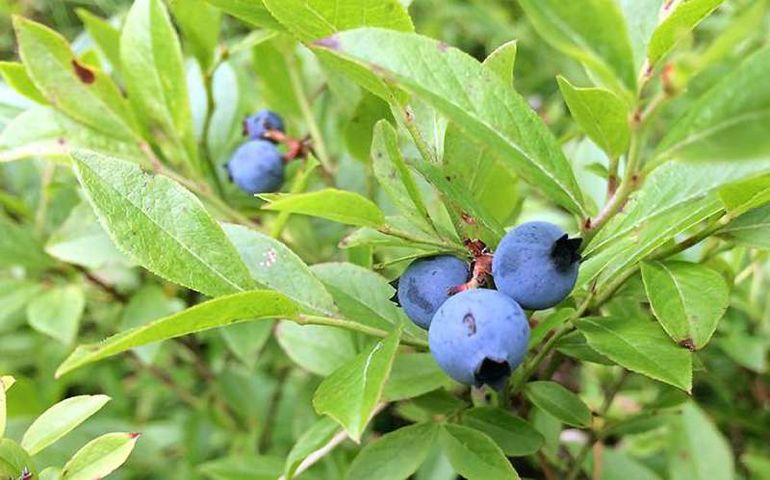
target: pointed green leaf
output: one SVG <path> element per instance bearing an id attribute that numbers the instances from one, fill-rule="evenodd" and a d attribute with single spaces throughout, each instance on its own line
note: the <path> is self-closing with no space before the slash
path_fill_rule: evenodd
<path id="1" fill-rule="evenodd" d="M 102 224 L 117 246 L 142 266 L 162 277 L 210 296 L 222 295 L 252 288 L 254 284 L 237 251 L 227 239 L 223 231 L 194 195 L 167 177 L 147 175 L 136 165 L 87 151 L 75 151 L 72 155 L 77 176 Z"/>
<path id="2" fill-rule="evenodd" d="M 88 34 L 104 55 L 112 68 L 116 71 L 120 71 L 121 67 L 120 50 L 120 31 L 106 20 L 101 18 L 82 8 L 78 8 L 76 13 L 82 22 Z"/>
<path id="3" fill-rule="evenodd" d="M 561 385 L 557 383 L 549 381 L 538 381 L 528 383 L 525 388 L 525 392 L 528 398 L 539 408 L 547 412 L 565 424 L 578 427 L 586 427 L 590 425 L 591 421 L 591 413 L 589 409 L 585 404 L 578 396 Z"/>
<path id="4" fill-rule="evenodd" d="M 291 194 L 263 194 L 259 196 L 269 202 L 263 209 L 277 211 L 284 211 L 323 218 L 350 225 L 365 226 L 376 228 L 383 225 L 385 220 L 383 212 L 372 202 L 366 198 L 356 193 L 332 188 L 307 193 Z"/>
<path id="5" fill-rule="evenodd" d="M 587 0 L 579 2 L 564 2 L 557 0 L 521 0 L 520 4 L 537 31 L 547 42 L 562 52 L 582 62 L 608 86 L 618 93 L 631 92 L 635 91 L 637 73 L 634 67 L 633 53 L 631 47 L 625 20 L 619 7 L 614 0 Z"/>
<path id="6" fill-rule="evenodd" d="M 762 207 L 752 210 L 740 216 L 731 222 L 719 232 L 720 236 L 740 244 L 759 249 L 770 250 L 770 204 Z"/>
<path id="7" fill-rule="evenodd" d="M 291 480 L 295 472 L 300 465 L 309 455 L 323 447 L 331 440 L 340 429 L 339 425 L 330 418 L 323 417 L 306 430 L 293 446 L 286 459 L 286 463 L 284 469 L 284 474 L 285 480 Z"/>
<path id="8" fill-rule="evenodd" d="M 127 102 L 111 79 L 103 72 L 82 64 L 72 51 L 64 38 L 52 30 L 40 24 L 15 16 L 14 24 L 19 44 L 20 55 L 30 77 L 52 106 L 78 121 L 108 136 L 129 141 L 136 140 L 135 123 Z"/>
<path id="9" fill-rule="evenodd" d="M 499 78 L 465 53 L 434 40 L 414 34 L 397 32 L 374 28 L 365 28 L 339 33 L 316 47 L 371 69 L 385 79 L 394 81 L 420 97 L 460 126 L 467 134 L 492 150 L 508 167 L 539 188 L 557 203 L 576 213 L 583 213 L 582 198 L 570 166 L 555 139 L 524 100 Z"/>
<path id="10" fill-rule="evenodd" d="M 469 480 L 511 480 L 519 478 L 503 452 L 486 434 L 471 428 L 454 424 L 444 424 L 441 429 L 439 435 L 439 443 L 444 453 L 448 457 L 451 464 L 458 473 Z"/>
<path id="11" fill-rule="evenodd" d="M 692 354 L 686 349 L 675 344 L 665 333 L 658 323 L 648 319 L 629 317 L 592 317 L 579 320 L 577 326 L 593 349 L 627 369 L 669 384 L 689 392 L 692 386 Z"/>
<path id="12" fill-rule="evenodd" d="M 337 311 L 332 297 L 318 278 L 312 273 L 310 268 L 289 248 L 281 242 L 268 236 L 243 226 L 228 224 L 223 224 L 225 233 L 240 254 L 253 279 L 259 284 L 282 293 L 297 303 L 317 312 L 333 316 Z"/>
<path id="13" fill-rule="evenodd" d="M 221 25 L 221 10 L 207 4 L 205 0 L 170 0 L 168 4 L 176 22 L 183 34 L 189 48 L 204 70 L 208 70 L 214 59 L 214 54 L 217 47 Z"/>
<path id="14" fill-rule="evenodd" d="M 121 33 L 120 48 L 122 71 L 129 99 L 145 128 L 154 138 L 168 159 L 174 163 L 193 163 L 198 155 L 194 136 L 191 113 L 180 43 L 162 0 L 136 0 L 130 9 Z"/>
<path id="15" fill-rule="evenodd" d="M 668 12 L 666 17 L 654 31 L 648 47 L 648 61 L 650 65 L 654 65 L 682 39 L 688 35 L 701 21 L 719 7 L 724 0 L 688 0 L 677 3 L 673 12 Z M 675 2 L 669 2 L 669 8 Z"/>
<path id="16" fill-rule="evenodd" d="M 617 158 L 627 151 L 630 138 L 630 132 L 628 120 L 629 112 L 629 106 L 615 94 L 608 90 L 601 88 L 577 88 L 562 76 L 557 77 L 562 94 L 573 117 L 578 124 L 589 137 L 612 158 Z"/>
<path id="17" fill-rule="evenodd" d="M 40 415 L 25 432 L 21 442 L 22 447 L 31 455 L 35 455 L 54 443 L 63 437 L 101 409 L 111 398 L 104 395 L 83 395 L 66 399 L 54 405 Z"/>
<path id="18" fill-rule="evenodd" d="M 266 28 L 267 29 L 281 31 L 283 26 L 272 16 L 265 6 L 262 0 L 205 0 L 210 4 L 221 9 L 222 11 L 252 25 Z"/>
<path id="19" fill-rule="evenodd" d="M 36 330 L 57 340 L 66 345 L 70 345 L 75 341 L 86 303 L 84 292 L 79 286 L 72 285 L 61 287 L 55 287 L 32 300 L 27 307 L 27 313 L 29 324 Z"/>
<path id="20" fill-rule="evenodd" d="M 46 99 L 34 84 L 32 80 L 29 76 L 24 65 L 16 62 L 0 61 L 0 75 L 7 84 L 19 93 L 36 102 L 43 104 L 48 103 Z"/>
<path id="21" fill-rule="evenodd" d="M 493 407 L 476 407 L 463 412 L 462 423 L 466 426 L 471 427 L 484 433 L 494 440 L 507 456 L 522 456 L 534 454 L 543 446 L 544 442 L 543 436 L 533 427 L 524 420 L 501 408 Z"/>
<path id="22" fill-rule="evenodd" d="M 377 342 L 370 348 L 336 370 L 320 384 L 313 397 L 313 406 L 318 413 L 328 415 L 342 425 L 354 441 L 358 442 L 379 401 L 391 369 L 401 334 L 401 329 L 397 328 L 384 339 Z"/>
<path id="23" fill-rule="evenodd" d="M 708 343 L 729 304 L 729 289 L 722 275 L 706 266 L 680 261 L 642 263 L 641 270 L 644 284 L 653 312 L 670 337 L 679 344 L 695 349 L 701 349 Z"/>
<path id="24" fill-rule="evenodd" d="M 435 443 L 439 427 L 434 423 L 421 423 L 400 428 L 385 435 L 364 447 L 352 463 L 346 476 L 346 480 L 369 480 L 375 478 L 379 480 L 404 480 L 414 474 L 426 458 L 431 448 Z"/>
<path id="25" fill-rule="evenodd" d="M 62 480 L 93 480 L 105 477 L 120 467 L 127 459 L 133 450 L 139 437 L 138 433 L 109 433 L 95 439 L 76 452 L 73 456 L 65 465 L 62 472 Z"/>
<path id="26" fill-rule="evenodd" d="M 485 59 L 483 63 L 486 68 L 497 75 L 506 83 L 512 86 L 514 78 L 514 67 L 517 55 L 518 43 L 515 39 L 498 47 Z"/>
<path id="27" fill-rule="evenodd" d="M 98 361 L 139 346 L 231 324 L 238 321 L 252 321 L 276 318 L 292 318 L 299 313 L 296 305 L 280 293 L 264 290 L 255 290 L 222 297 L 199 304 L 181 312 L 120 333 L 106 339 L 100 343 L 80 346 L 60 365 L 56 373 L 57 378 L 84 365 Z"/>
<path id="28" fill-rule="evenodd" d="M 430 353 L 403 353 L 396 356 L 383 395 L 389 401 L 396 401 L 416 397 L 443 387 L 450 387 L 455 384 L 440 368 Z"/>
<path id="29" fill-rule="evenodd" d="M 751 210 L 764 205 L 770 203 L 770 175 L 764 175 L 762 176 L 731 184 L 721 188 L 718 192 L 720 199 L 723 203 L 727 212 L 734 216 L 741 215 Z"/>

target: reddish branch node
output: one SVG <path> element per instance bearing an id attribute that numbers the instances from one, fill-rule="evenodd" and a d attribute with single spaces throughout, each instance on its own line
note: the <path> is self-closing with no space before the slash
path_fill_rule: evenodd
<path id="1" fill-rule="evenodd" d="M 306 159 L 308 155 L 313 152 L 312 146 L 312 142 L 309 135 L 302 139 L 296 139 L 276 129 L 271 129 L 264 133 L 264 138 L 286 145 L 287 151 L 283 158 L 284 158 L 284 164 L 299 158 Z"/>
<path id="2" fill-rule="evenodd" d="M 482 241 L 477 239 L 475 240 L 465 239 L 464 244 L 473 257 L 471 278 L 465 283 L 454 287 L 450 289 L 449 294 L 452 295 L 471 289 L 478 288 L 486 283 L 489 275 L 491 276 L 493 255 Z"/>

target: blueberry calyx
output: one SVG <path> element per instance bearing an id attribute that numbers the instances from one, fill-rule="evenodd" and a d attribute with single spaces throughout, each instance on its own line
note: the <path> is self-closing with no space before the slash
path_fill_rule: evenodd
<path id="1" fill-rule="evenodd" d="M 512 370 L 509 363 L 505 360 L 501 360 L 485 357 L 474 373 L 474 380 L 477 387 L 487 384 L 499 391 L 504 385 L 505 381 L 511 374 Z"/>
<path id="2" fill-rule="evenodd" d="M 567 234 L 565 234 L 555 241 L 551 250 L 551 257 L 557 270 L 561 272 L 565 272 L 573 265 L 581 260 L 581 256 L 579 250 L 582 243 L 582 238 L 576 238 L 570 239 Z"/>

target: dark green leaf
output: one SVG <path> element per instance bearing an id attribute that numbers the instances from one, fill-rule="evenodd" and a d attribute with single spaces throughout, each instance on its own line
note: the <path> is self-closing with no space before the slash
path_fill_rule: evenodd
<path id="1" fill-rule="evenodd" d="M 452 381 L 440 368 L 430 353 L 412 353 L 396 355 L 383 395 L 389 401 L 396 401 L 419 396 L 442 387 L 454 385 Z"/>
<path id="2" fill-rule="evenodd" d="M 525 392 L 527 396 L 536 406 L 552 415 L 563 423 L 578 427 L 585 427 L 590 425 L 591 421 L 591 413 L 589 409 L 585 404 L 578 396 L 561 385 L 557 383 L 548 381 L 538 381 L 528 383 L 525 388 Z"/>
<path id="3" fill-rule="evenodd" d="M 454 424 L 444 424 L 441 429 L 439 435 L 439 442 L 443 451 L 456 471 L 461 475 L 469 480 L 510 480 L 519 478 L 503 452 L 486 434 L 474 429 Z"/>
<path id="4" fill-rule="evenodd" d="M 492 407 L 476 407 L 463 413 L 462 421 L 464 425 L 482 431 L 495 441 L 507 456 L 522 456 L 534 454 L 543 446 L 544 440 L 542 435 L 524 420 L 500 408 Z"/>
<path id="5" fill-rule="evenodd" d="M 731 479 L 735 477 L 735 470 L 731 446 L 714 424 L 698 406 L 691 402 L 684 407 L 681 415 L 673 418 L 667 451 L 669 459 L 668 464 L 669 479 L 676 480 Z"/>
<path id="6" fill-rule="evenodd" d="M 292 448 L 287 457 L 284 469 L 284 474 L 285 480 L 291 480 L 295 472 L 300 465 L 308 456 L 328 443 L 340 429 L 337 423 L 327 417 L 323 417 L 315 423 L 300 437 Z"/>
<path id="7" fill-rule="evenodd" d="M 435 442 L 439 428 L 436 423 L 423 423 L 400 428 L 367 445 L 354 460 L 346 476 L 346 480 L 369 480 L 375 478 L 379 480 L 402 480 L 408 478 L 416 471 L 426 458 L 430 449 Z"/>
<path id="8" fill-rule="evenodd" d="M 356 355 L 355 339 L 349 331 L 334 327 L 310 325 L 300 325 L 288 321 L 279 323 L 276 333 L 277 340 L 290 359 L 306 370 L 315 374 L 325 376 L 329 375 Z"/>
<path id="9" fill-rule="evenodd" d="M 66 345 L 70 345 L 75 341 L 85 307 L 85 296 L 83 290 L 78 285 L 68 285 L 61 287 L 54 287 L 31 301 L 27 307 L 27 313 L 29 324 L 36 330 L 57 340 Z"/>

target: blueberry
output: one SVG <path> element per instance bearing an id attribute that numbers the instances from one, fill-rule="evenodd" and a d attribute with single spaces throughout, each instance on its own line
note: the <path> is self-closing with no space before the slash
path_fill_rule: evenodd
<path id="1" fill-rule="evenodd" d="M 499 244 L 494 256 L 492 271 L 497 289 L 512 298 L 524 308 L 537 310 L 549 308 L 557 304 L 567 297 L 574 287 L 578 275 L 580 256 L 578 252 L 581 239 L 570 239 L 558 226 L 545 222 L 528 222 L 509 231 Z"/>
<path id="2" fill-rule="evenodd" d="M 226 166 L 230 179 L 243 190 L 249 193 L 260 193 L 273 192 L 279 189 L 283 182 L 283 161 L 282 156 L 275 145 L 265 140 L 251 140 L 240 146 L 235 152 Z"/>
<path id="3" fill-rule="evenodd" d="M 436 311 L 449 297 L 449 290 L 467 281 L 469 274 L 469 267 L 467 262 L 456 257 L 448 255 L 440 255 L 416 260 L 409 266 L 399 280 L 397 295 L 400 304 L 410 319 L 416 324 L 427 330 Z"/>
<path id="4" fill-rule="evenodd" d="M 523 310 L 513 299 L 497 291 L 488 289 L 471 289 L 452 296 L 438 310 L 432 320 L 429 331 L 429 344 L 431 353 L 441 368 L 451 377 L 460 383 L 478 386 L 486 384 L 500 390 L 513 370 L 521 363 L 526 353 L 530 332 L 530 327 Z"/>
<path id="5" fill-rule="evenodd" d="M 262 139 L 268 130 L 277 130 L 281 132 L 285 131 L 284 123 L 281 117 L 274 112 L 267 110 L 261 110 L 255 114 L 248 116 L 243 122 L 243 129 L 244 135 L 251 139 Z"/>

